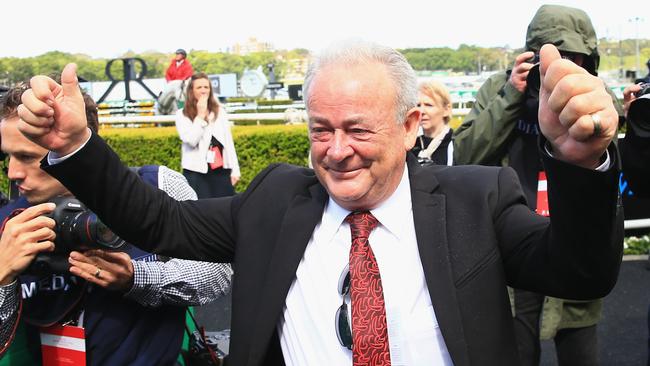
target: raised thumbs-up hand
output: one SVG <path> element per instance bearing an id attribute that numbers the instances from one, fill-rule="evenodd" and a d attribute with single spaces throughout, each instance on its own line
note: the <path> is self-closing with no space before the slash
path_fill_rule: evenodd
<path id="1" fill-rule="evenodd" d="M 84 101 L 78 83 L 75 64 L 67 64 L 61 75 L 61 85 L 50 78 L 42 75 L 34 76 L 30 81 L 30 89 L 24 92 L 21 99 L 23 104 L 19 106 L 18 113 L 21 120 L 18 127 L 25 136 L 39 145 L 60 155 L 66 155 L 74 151 L 88 139 L 90 131 L 87 127 Z"/>
<path id="2" fill-rule="evenodd" d="M 543 46 L 540 52 L 540 74 L 541 82 L 538 118 L 541 131 L 551 144 L 553 157 L 586 168 L 596 168 L 602 163 L 601 158 L 617 131 L 618 117 L 611 96 L 607 93 L 605 84 L 600 79 L 568 60 L 562 59 L 555 46 L 548 44 Z"/>

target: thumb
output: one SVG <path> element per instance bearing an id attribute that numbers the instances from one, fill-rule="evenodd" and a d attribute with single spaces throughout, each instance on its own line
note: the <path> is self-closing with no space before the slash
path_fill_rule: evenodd
<path id="1" fill-rule="evenodd" d="M 552 62 L 556 60 L 562 58 L 557 48 L 552 44 L 546 44 L 541 47 L 540 53 L 540 78 L 542 83 L 544 82 L 544 78 L 548 69 Z"/>
<path id="2" fill-rule="evenodd" d="M 68 63 L 65 67 L 62 72 L 61 77 L 61 83 L 64 96 L 71 97 L 82 97 L 78 82 L 77 73 L 77 65 L 73 63 Z"/>

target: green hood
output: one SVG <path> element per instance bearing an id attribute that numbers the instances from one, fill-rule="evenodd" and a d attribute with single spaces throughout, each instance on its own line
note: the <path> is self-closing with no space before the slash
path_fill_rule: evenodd
<path id="1" fill-rule="evenodd" d="M 554 44 L 560 51 L 578 53 L 588 56 L 583 67 L 592 74 L 596 75 L 599 63 L 599 56 L 597 48 L 597 37 L 593 26 L 587 14 L 582 10 L 574 8 L 556 5 L 543 5 L 538 10 L 528 26 L 526 38 L 526 50 L 539 51 L 543 44 L 550 43 Z"/>

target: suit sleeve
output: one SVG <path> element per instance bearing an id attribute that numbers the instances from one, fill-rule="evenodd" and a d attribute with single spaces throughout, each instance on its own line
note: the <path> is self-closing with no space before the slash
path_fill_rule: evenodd
<path id="1" fill-rule="evenodd" d="M 463 122 L 454 132 L 454 165 L 472 164 L 487 165 L 500 165 L 500 161 L 506 152 L 507 143 L 516 125 L 517 120 L 521 114 L 523 108 L 524 94 L 515 89 L 507 80 L 508 75 L 504 73 L 493 76 L 484 83 L 479 90 L 474 104 L 471 111 L 465 118 Z"/>
<path id="2" fill-rule="evenodd" d="M 544 153 L 544 163 L 547 174 L 550 215 L 550 226 L 548 219 L 534 214 L 521 202 L 522 197 L 516 174 L 509 168 L 501 169 L 499 176 L 499 196 L 495 212 L 495 225 L 505 266 L 507 279 L 510 286 L 562 298 L 581 300 L 593 299 L 605 296 L 615 285 L 622 257 L 623 229 L 623 219 L 618 190 L 617 150 L 611 145 L 609 151 L 614 160 L 611 169 L 605 172 L 599 172 L 574 166 L 554 159 Z"/>
<path id="3" fill-rule="evenodd" d="M 119 158 L 99 136 L 93 134 L 88 142 L 82 149 L 66 160 L 55 165 L 48 165 L 46 158 L 42 162 L 42 168 L 62 183 L 78 198 L 100 217 L 103 222 L 125 240 L 147 251 L 177 258 L 224 263 L 233 261 L 236 230 L 233 217 L 236 216 L 238 196 L 196 201 L 176 201 L 164 192 L 144 182 L 133 172 L 123 165 Z"/>

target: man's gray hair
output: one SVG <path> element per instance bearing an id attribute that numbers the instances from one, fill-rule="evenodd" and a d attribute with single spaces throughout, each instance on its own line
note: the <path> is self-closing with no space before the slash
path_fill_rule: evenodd
<path id="1" fill-rule="evenodd" d="M 377 62 L 385 66 L 388 74 L 395 86 L 396 96 L 395 106 L 397 123 L 402 123 L 406 120 L 407 112 L 416 105 L 418 101 L 417 80 L 414 70 L 403 55 L 394 49 L 389 47 L 370 42 L 357 40 L 349 40 L 336 43 L 325 49 L 312 61 L 306 74 L 303 86 L 303 96 L 307 110 L 309 106 L 310 90 L 311 84 L 317 73 L 323 68 L 329 65 L 338 64 L 350 66 Z"/>

